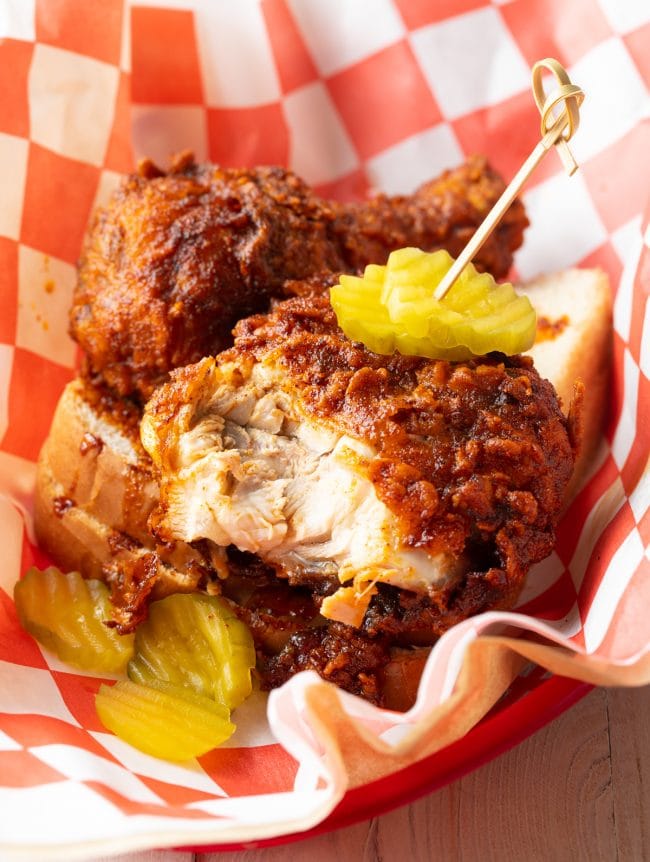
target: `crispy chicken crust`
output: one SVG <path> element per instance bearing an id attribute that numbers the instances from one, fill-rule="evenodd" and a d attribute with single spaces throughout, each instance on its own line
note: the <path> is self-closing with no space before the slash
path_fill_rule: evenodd
<path id="1" fill-rule="evenodd" d="M 268 308 L 270 300 L 298 290 L 313 292 L 328 287 L 340 272 L 358 272 L 368 263 L 384 263 L 390 251 L 410 244 L 429 251 L 444 247 L 457 256 L 505 187 L 483 158 L 473 157 L 460 167 L 420 187 L 412 196 L 390 197 L 380 195 L 364 203 L 342 204 L 322 200 L 297 176 L 283 168 L 223 169 L 210 164 L 197 165 L 188 153 L 178 156 L 166 174 L 149 162 L 142 163 L 138 173 L 126 178 L 108 205 L 96 213 L 83 247 L 70 317 L 70 332 L 86 353 L 85 368 L 88 377 L 99 376 L 120 395 L 145 400 L 171 370 L 217 352 L 231 343 L 231 328 L 239 318 Z M 527 223 L 522 206 L 517 200 L 475 259 L 476 265 L 498 277 L 506 275 Z"/>
<path id="2" fill-rule="evenodd" d="M 370 477 L 380 499 L 399 517 L 406 545 L 435 552 L 470 550 L 475 562 L 481 561 L 481 569 L 502 569 L 515 599 L 526 570 L 553 550 L 555 525 L 572 471 L 577 443 L 551 384 L 539 376 L 529 357 L 494 354 L 459 364 L 398 355 L 380 356 L 345 338 L 327 298 L 288 300 L 270 314 L 250 317 L 235 327 L 235 346 L 223 356 L 252 357 L 256 362 L 272 354 L 278 357 L 307 411 L 342 427 L 347 433 L 371 445 L 379 454 L 370 467 Z"/>
<path id="3" fill-rule="evenodd" d="M 549 555 L 554 543 L 554 531 L 573 466 L 576 446 L 572 424 L 564 417 L 552 385 L 539 377 L 528 357 L 493 354 L 460 364 L 400 355 L 379 356 L 342 335 L 327 297 L 294 298 L 279 304 L 272 313 L 250 317 L 236 325 L 234 346 L 217 357 L 217 364 L 246 368 L 261 362 L 282 369 L 283 387 L 304 414 L 370 447 L 376 453 L 366 468 L 378 498 L 396 517 L 402 547 L 434 555 L 444 553 L 464 562 L 463 574 L 422 592 L 380 584 L 365 614 L 361 628 L 372 637 L 389 635 L 392 643 L 430 643 L 455 622 L 486 609 L 512 607 L 529 567 Z M 174 371 L 171 382 L 157 391 L 146 410 L 157 428 L 154 461 L 171 475 L 183 444 L 178 437 L 178 417 L 186 417 L 206 371 L 207 361 Z M 160 517 L 166 517 L 168 477 L 162 476 Z"/>

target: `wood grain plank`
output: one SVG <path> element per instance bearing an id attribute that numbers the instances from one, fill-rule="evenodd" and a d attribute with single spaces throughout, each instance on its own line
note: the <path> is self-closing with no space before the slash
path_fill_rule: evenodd
<path id="1" fill-rule="evenodd" d="M 296 862 L 296 860 L 309 860 L 309 862 L 332 862 L 332 860 L 355 860 L 355 862 L 374 862 L 378 858 L 375 854 L 374 838 L 372 834 L 373 824 L 377 822 L 373 820 L 330 833 L 299 842 L 256 850 L 244 851 L 235 851 L 228 853 L 198 854 L 196 862 Z"/>
<path id="2" fill-rule="evenodd" d="M 171 850 L 148 850 L 125 854 L 115 856 L 108 856 L 94 857 L 87 862 L 194 862 L 195 858 L 195 854 L 188 852 L 178 852 Z"/>
<path id="3" fill-rule="evenodd" d="M 611 860 L 616 858 L 606 702 L 605 692 L 597 689 L 579 704 L 517 748 L 461 781 L 461 802 L 459 814 L 462 841 L 458 858 L 468 862 L 484 859 L 568 860 Z"/>
<path id="4" fill-rule="evenodd" d="M 650 858 L 650 685 L 638 690 L 611 689 L 606 692 L 611 744 L 612 782 L 614 805 L 615 828 L 619 862 L 636 862 Z"/>

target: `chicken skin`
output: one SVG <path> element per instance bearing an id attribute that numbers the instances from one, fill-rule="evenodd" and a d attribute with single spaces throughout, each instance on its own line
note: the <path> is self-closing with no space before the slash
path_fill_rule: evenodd
<path id="1" fill-rule="evenodd" d="M 505 184 L 478 156 L 419 188 L 412 196 L 388 198 L 382 194 L 364 203 L 340 204 L 321 200 L 300 178 L 282 168 L 224 169 L 211 165 L 197 165 L 189 154 L 182 154 L 165 174 L 148 161 L 141 164 L 138 173 L 125 180 L 108 205 L 96 212 L 82 251 L 70 318 L 70 332 L 85 352 L 85 372 L 90 379 L 100 378 L 120 396 L 132 396 L 142 404 L 172 369 L 214 354 L 232 343 L 231 329 L 239 318 L 268 309 L 271 300 L 297 292 L 323 291 L 341 272 L 356 273 L 369 263 L 384 263 L 391 250 L 410 245 L 430 251 L 443 247 L 457 256 L 503 190 Z M 498 277 L 506 275 L 527 223 L 522 205 L 516 201 L 475 259 L 476 266 Z"/>
<path id="2" fill-rule="evenodd" d="M 494 354 L 460 363 L 375 354 L 344 336 L 325 295 L 284 300 L 271 313 L 242 320 L 235 328 L 235 346 L 217 356 L 175 371 L 146 406 L 140 434 L 160 476 L 160 505 L 150 524 L 161 541 L 208 541 L 217 547 L 253 553 L 290 584 L 319 584 L 320 613 L 326 618 L 407 643 L 430 643 L 455 622 L 484 609 L 513 606 L 529 566 L 551 553 L 554 530 L 575 459 L 573 423 L 563 416 L 554 388 L 537 374 L 529 358 Z"/>

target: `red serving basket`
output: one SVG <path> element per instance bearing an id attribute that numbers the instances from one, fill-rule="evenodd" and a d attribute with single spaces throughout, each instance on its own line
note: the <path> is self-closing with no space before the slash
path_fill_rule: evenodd
<path id="1" fill-rule="evenodd" d="M 381 815 L 442 788 L 503 754 L 555 719 L 592 690 L 592 685 L 563 677 L 551 676 L 536 666 L 529 674 L 520 676 L 496 705 L 468 734 L 451 745 L 410 766 L 370 783 L 349 790 L 339 804 L 323 822 L 304 832 L 287 834 L 264 840 L 204 846 L 189 846 L 177 849 L 207 852 L 261 848 L 299 841 L 338 829 Z"/>

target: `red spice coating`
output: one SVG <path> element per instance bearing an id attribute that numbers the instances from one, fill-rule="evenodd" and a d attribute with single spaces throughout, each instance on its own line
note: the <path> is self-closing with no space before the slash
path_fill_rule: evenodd
<path id="1" fill-rule="evenodd" d="M 372 445 L 378 454 L 367 469 L 379 497 L 398 517 L 404 543 L 408 546 L 469 555 L 465 602 L 473 608 L 488 604 L 487 596 L 477 597 L 477 586 L 470 587 L 472 572 L 481 572 L 493 606 L 495 590 L 502 605 L 512 604 L 529 567 L 549 554 L 554 543 L 554 530 L 574 461 L 573 426 L 563 417 L 554 388 L 539 376 L 528 357 L 494 354 L 459 364 L 398 355 L 380 356 L 343 336 L 327 298 L 296 298 L 279 304 L 272 313 L 242 320 L 235 329 L 235 347 L 221 355 L 224 360 L 269 361 L 281 365 L 286 383 L 307 412 Z M 180 399 L 187 370 L 177 373 L 175 385 Z M 436 598 L 447 606 L 452 597 L 442 594 Z"/>
<path id="2" fill-rule="evenodd" d="M 349 626 L 338 623 L 330 623 L 326 626 L 304 630 L 292 636 L 286 646 L 278 655 L 258 657 L 258 669 L 262 677 L 264 688 L 276 688 L 300 670 L 315 670 L 320 676 L 344 689 L 376 703 L 382 703 L 381 686 L 383 671 L 390 658 L 389 649 L 385 640 L 380 638 L 371 639 Z"/>

